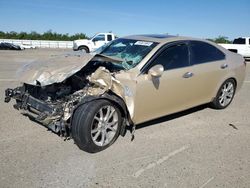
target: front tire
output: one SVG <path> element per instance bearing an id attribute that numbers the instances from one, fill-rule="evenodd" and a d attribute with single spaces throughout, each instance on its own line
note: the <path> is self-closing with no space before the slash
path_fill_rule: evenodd
<path id="1" fill-rule="evenodd" d="M 89 51 L 88 47 L 84 46 L 81 46 L 77 49 L 83 52 L 84 53 L 89 53 Z"/>
<path id="2" fill-rule="evenodd" d="M 118 108 L 107 100 L 100 100 L 102 99 L 89 102 L 77 108 L 73 116 L 72 123 L 72 136 L 75 142 L 79 148 L 87 152 L 91 153 L 95 153 L 101 151 L 105 149 L 114 143 L 118 137 L 120 133 L 121 123 L 121 114 Z"/>
<path id="3" fill-rule="evenodd" d="M 236 85 L 235 80 L 230 78 L 231 79 L 227 79 L 221 86 L 218 92 L 217 93 L 216 97 L 214 99 L 211 104 L 211 107 L 217 109 L 223 109 L 230 105 L 234 97 L 236 89 Z"/>

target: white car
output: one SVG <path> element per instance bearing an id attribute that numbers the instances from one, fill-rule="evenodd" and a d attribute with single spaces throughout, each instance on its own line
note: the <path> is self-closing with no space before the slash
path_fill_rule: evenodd
<path id="1" fill-rule="evenodd" d="M 102 46 L 115 39 L 115 35 L 112 33 L 99 33 L 95 35 L 90 39 L 81 39 L 73 41 L 73 50 L 75 51 L 80 50 L 86 53 L 92 52 L 96 50 L 98 48 Z"/>
<path id="2" fill-rule="evenodd" d="M 36 49 L 37 47 L 33 45 L 27 44 L 21 44 L 19 45 L 22 50 L 27 49 Z"/>
<path id="3" fill-rule="evenodd" d="M 228 49 L 228 50 L 239 54 L 246 58 L 250 58 L 250 37 L 239 37 L 241 38 L 234 39 L 233 44 L 218 44 L 227 49 Z"/>

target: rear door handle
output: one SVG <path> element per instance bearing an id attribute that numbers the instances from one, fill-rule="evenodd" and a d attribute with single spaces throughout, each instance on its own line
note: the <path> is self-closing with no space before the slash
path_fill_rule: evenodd
<path id="1" fill-rule="evenodd" d="M 183 76 L 183 78 L 189 78 L 193 76 L 193 73 L 191 72 L 186 72 Z"/>
<path id="2" fill-rule="evenodd" d="M 224 69 L 228 67 L 228 64 L 223 64 L 222 66 L 221 64 L 221 69 Z"/>

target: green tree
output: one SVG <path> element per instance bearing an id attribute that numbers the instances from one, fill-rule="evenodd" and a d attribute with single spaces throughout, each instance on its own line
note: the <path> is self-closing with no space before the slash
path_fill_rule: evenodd
<path id="1" fill-rule="evenodd" d="M 19 39 L 29 39 L 29 35 L 25 32 L 20 32 L 19 35 L 18 33 L 16 38 Z M 13 38 L 14 38 L 12 35 L 10 36 Z"/>
<path id="2" fill-rule="evenodd" d="M 6 32 L 0 31 L 0 38 L 3 39 L 20 39 L 37 40 L 59 40 L 70 41 L 78 39 L 83 39 L 87 38 L 86 34 L 82 33 L 77 33 L 73 35 L 69 35 L 68 33 L 64 34 L 58 33 L 51 30 L 49 30 L 41 34 L 34 31 L 29 32 L 31 33 L 24 32 L 20 32 L 18 33 L 13 31 L 9 32 Z"/>
<path id="3" fill-rule="evenodd" d="M 37 31 L 31 31 L 30 33 L 22 32 L 17 33 L 16 31 L 6 32 L 0 31 L 0 38 L 3 39 L 21 39 L 38 40 L 61 40 L 70 41 L 78 39 L 82 39 L 89 38 L 83 33 L 77 33 L 73 35 L 69 35 L 68 33 L 64 34 L 54 32 L 51 30 L 49 30 L 41 34 L 36 32 Z"/>
<path id="4" fill-rule="evenodd" d="M 28 35 L 30 35 L 30 39 L 33 40 L 40 40 L 41 38 L 41 34 L 38 33 L 34 31 L 30 31 L 32 32 Z"/>
<path id="5" fill-rule="evenodd" d="M 233 43 L 228 39 L 229 38 L 224 36 L 220 36 L 216 38 L 215 37 L 214 42 L 219 43 Z"/>

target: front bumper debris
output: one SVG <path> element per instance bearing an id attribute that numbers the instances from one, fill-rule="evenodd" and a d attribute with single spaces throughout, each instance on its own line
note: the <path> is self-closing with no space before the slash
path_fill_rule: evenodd
<path id="1" fill-rule="evenodd" d="M 18 90 L 11 89 L 9 88 L 5 90 L 5 100 L 3 100 L 7 103 L 10 102 L 11 98 L 15 95 L 17 95 L 16 91 Z"/>
<path id="2" fill-rule="evenodd" d="M 67 126 L 67 122 L 63 121 L 62 116 L 63 118 L 63 108 L 62 104 L 55 104 L 57 105 L 50 104 L 35 98 L 26 92 L 24 90 L 22 87 L 20 87 L 13 89 L 9 89 L 9 88 L 5 90 L 5 102 L 10 102 L 11 98 L 15 99 L 17 103 L 13 105 L 15 109 L 20 110 L 26 115 L 31 118 L 31 119 L 40 123 L 47 127 L 54 132 L 66 137 L 69 136 L 69 127 Z"/>

